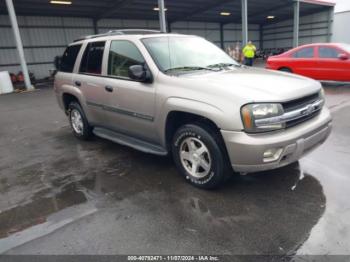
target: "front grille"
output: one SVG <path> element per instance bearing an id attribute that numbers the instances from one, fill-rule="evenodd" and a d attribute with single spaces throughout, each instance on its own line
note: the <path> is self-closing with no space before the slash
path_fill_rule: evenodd
<path id="1" fill-rule="evenodd" d="M 314 94 L 310 95 L 298 99 L 283 103 L 282 104 L 285 113 L 300 109 L 309 105 L 321 99 L 319 92 Z M 286 121 L 286 128 L 289 128 L 295 126 L 313 118 L 317 116 L 320 112 L 322 107 L 319 108 L 319 109 L 315 111 L 310 114 L 306 114 L 306 115 L 296 119 Z"/>
<path id="2" fill-rule="evenodd" d="M 303 107 L 316 101 L 320 99 L 320 97 L 319 93 L 315 93 L 315 94 L 310 95 L 294 100 L 288 102 L 282 103 L 284 110 L 284 112 L 289 112 Z"/>
<path id="3" fill-rule="evenodd" d="M 313 118 L 319 114 L 320 112 L 320 110 L 319 110 L 315 112 L 313 112 L 313 113 L 309 115 L 295 120 L 287 121 L 286 124 L 286 128 L 289 128 L 297 125 Z"/>

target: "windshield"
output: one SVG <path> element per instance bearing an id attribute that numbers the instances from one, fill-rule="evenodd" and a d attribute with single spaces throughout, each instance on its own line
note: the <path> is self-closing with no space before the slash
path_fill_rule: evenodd
<path id="1" fill-rule="evenodd" d="M 340 47 L 344 49 L 346 52 L 350 53 L 350 45 L 348 44 L 341 44 Z"/>
<path id="2" fill-rule="evenodd" d="M 142 40 L 149 52 L 161 71 L 168 72 L 171 70 L 212 70 L 215 68 L 221 68 L 229 66 L 238 66 L 239 64 L 218 47 L 210 42 L 200 37 L 182 36 L 165 36 L 163 37 L 146 38 Z"/>

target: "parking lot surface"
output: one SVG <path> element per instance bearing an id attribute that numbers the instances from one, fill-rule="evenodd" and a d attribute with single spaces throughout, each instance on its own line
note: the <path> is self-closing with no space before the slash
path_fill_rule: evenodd
<path id="1" fill-rule="evenodd" d="M 188 184 L 177 172 L 170 158 L 164 158 L 146 154 L 97 138 L 88 142 L 79 141 L 71 133 L 66 116 L 58 107 L 52 88 L 19 94 L 4 95 L 0 97 L 0 253 L 11 254 L 256 254 L 350 254 L 350 86 L 333 86 L 326 87 L 327 103 L 333 114 L 333 132 L 324 145 L 295 164 L 273 171 L 232 177 L 221 189 L 213 191 L 199 190 Z"/>

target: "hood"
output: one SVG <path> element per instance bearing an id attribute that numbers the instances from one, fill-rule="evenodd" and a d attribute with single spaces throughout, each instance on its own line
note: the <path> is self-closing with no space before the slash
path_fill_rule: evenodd
<path id="1" fill-rule="evenodd" d="M 184 78 L 188 81 L 195 80 L 196 84 L 199 84 L 203 87 L 217 94 L 220 92 L 226 95 L 229 93 L 242 97 L 251 102 L 282 102 L 291 100 L 315 93 L 321 90 L 321 84 L 314 80 L 293 74 L 263 69 L 243 67 L 226 71 L 205 73 L 187 74 L 181 75 L 180 78 Z"/>

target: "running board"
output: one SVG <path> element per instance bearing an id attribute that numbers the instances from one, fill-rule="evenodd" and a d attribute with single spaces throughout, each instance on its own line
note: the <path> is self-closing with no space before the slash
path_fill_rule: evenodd
<path id="1" fill-rule="evenodd" d="M 92 132 L 97 136 L 114 142 L 123 145 L 128 146 L 137 150 L 147 153 L 164 156 L 168 154 L 168 152 L 163 148 L 159 146 L 130 136 L 112 131 L 111 130 L 99 127 L 95 127 Z"/>

